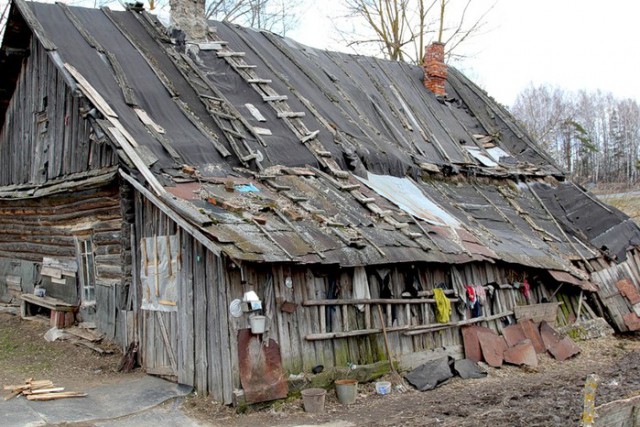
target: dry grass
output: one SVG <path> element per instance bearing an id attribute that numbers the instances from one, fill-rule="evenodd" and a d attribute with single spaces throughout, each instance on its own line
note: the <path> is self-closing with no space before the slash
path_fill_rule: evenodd
<path id="1" fill-rule="evenodd" d="M 601 200 L 607 204 L 615 207 L 629 216 L 638 224 L 640 224 L 640 193 L 628 193 L 623 195 L 622 194 L 613 196 L 599 196 Z"/>

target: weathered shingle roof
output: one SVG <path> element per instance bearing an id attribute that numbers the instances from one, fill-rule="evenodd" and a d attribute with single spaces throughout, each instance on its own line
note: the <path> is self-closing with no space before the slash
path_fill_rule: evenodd
<path id="1" fill-rule="evenodd" d="M 603 244 L 618 253 L 639 240 L 638 228 L 619 212 L 604 208 L 569 184 L 522 184 L 537 177 L 562 177 L 562 173 L 517 125 L 508 113 L 458 71 L 450 69 L 446 99 L 438 99 L 422 86 L 422 68 L 373 58 L 316 50 L 266 32 L 217 23 L 212 43 L 182 45 L 169 39 L 151 15 L 19 2 L 21 8 L 28 8 L 42 27 L 38 37 L 49 39 L 48 48 L 71 85 L 80 77 L 61 65 L 68 62 L 114 112 L 110 117 L 96 113 L 94 124 L 109 135 L 117 121 L 131 137 L 134 151 L 150 169 L 167 193 L 158 200 L 171 204 L 233 258 L 242 260 L 357 265 L 420 261 L 450 263 L 488 260 L 577 273 L 570 262 L 595 256 Z M 412 197 L 413 186 L 455 221 L 442 223 L 421 216 L 401 203 Z M 404 177 L 403 185 L 383 177 L 376 188 L 370 175 Z M 588 207 L 580 221 L 568 206 Z M 436 210 L 424 201 L 422 209 Z M 463 172 L 456 179 L 443 177 Z"/>

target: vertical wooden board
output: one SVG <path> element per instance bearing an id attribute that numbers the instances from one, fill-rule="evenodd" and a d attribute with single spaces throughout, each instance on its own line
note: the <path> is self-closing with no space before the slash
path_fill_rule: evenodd
<path id="1" fill-rule="evenodd" d="M 158 361 L 157 355 L 156 342 L 161 342 L 160 333 L 158 329 L 156 337 L 155 319 L 151 315 L 154 313 L 149 311 L 144 311 L 144 317 L 146 329 L 146 335 L 145 339 L 146 343 L 146 351 L 145 357 L 146 361 L 145 368 L 151 369 L 160 366 L 161 361 Z"/>
<path id="2" fill-rule="evenodd" d="M 323 355 L 322 358 L 324 366 L 335 366 L 334 347 L 331 340 L 323 340 L 319 341 L 316 341 L 316 353 L 319 358 Z M 310 291 L 315 297 L 326 298 L 329 292 L 329 277 L 316 277 L 312 275 L 313 281 L 308 284 Z M 329 326 L 330 322 L 335 322 L 332 315 L 338 310 L 335 306 L 331 309 L 327 309 L 327 306 L 322 306 L 311 312 L 319 319 L 324 313 L 325 330 L 329 332 Z M 311 317 L 314 323 L 314 329 L 316 322 L 315 317 Z M 319 326 L 322 330 L 322 321 Z"/>
<path id="3" fill-rule="evenodd" d="M 208 253 L 208 257 L 215 261 L 215 280 L 210 282 L 214 287 L 214 292 L 211 294 L 215 296 L 217 303 L 217 319 L 219 323 L 218 329 L 220 334 L 220 346 L 219 350 L 221 375 L 222 401 L 225 405 L 231 404 L 233 397 L 233 391 L 235 387 L 234 380 L 236 377 L 239 384 L 239 371 L 234 369 L 234 361 L 237 367 L 237 344 L 233 347 L 230 336 L 231 330 L 231 325 L 228 307 L 232 299 L 230 289 L 230 284 L 227 280 L 225 264 L 222 258 L 218 257 L 211 253 Z"/>
<path id="4" fill-rule="evenodd" d="M 288 372 L 295 372 L 291 369 L 296 365 L 294 361 L 297 356 L 292 354 L 291 340 L 288 321 L 287 314 L 279 310 L 279 306 L 286 299 L 283 293 L 284 283 L 284 273 L 282 265 L 273 266 L 273 275 L 274 295 L 276 303 L 275 305 L 276 309 L 274 314 L 276 318 L 276 323 L 278 327 L 278 331 L 279 343 L 281 351 L 282 363 L 284 370 Z"/>
<path id="5" fill-rule="evenodd" d="M 207 301 L 206 279 L 205 272 L 206 266 L 204 250 L 201 244 L 193 239 L 193 263 L 194 275 L 193 290 L 194 312 L 195 352 L 195 358 L 194 365 L 195 369 L 196 389 L 205 395 L 208 394 L 208 368 L 207 345 Z"/>
<path id="6" fill-rule="evenodd" d="M 305 336 L 312 333 L 317 333 L 321 332 L 319 317 L 319 311 L 324 310 L 324 306 L 319 307 L 309 306 L 303 306 L 302 303 L 305 300 L 315 299 L 315 279 L 311 269 L 306 268 L 297 274 L 299 285 L 294 291 L 296 298 L 295 302 L 299 305 L 296 310 L 296 314 L 299 318 L 300 332 L 300 340 L 302 351 L 302 356 L 303 370 L 306 372 L 310 371 L 313 367 L 319 364 L 325 365 L 323 349 L 323 342 L 314 342 L 305 340 Z"/>
<path id="7" fill-rule="evenodd" d="M 179 332 L 181 337 L 179 350 L 178 381 L 183 384 L 194 385 L 194 324 L 193 293 L 192 289 L 193 285 L 193 240 L 191 236 L 186 233 L 181 233 L 181 252 L 182 258 L 180 274 L 180 284 L 178 308 L 179 312 L 178 321 Z"/>
<path id="8" fill-rule="evenodd" d="M 400 272 L 398 266 L 392 270 L 392 291 L 395 298 L 401 298 L 402 293 L 404 290 L 404 284 L 405 280 L 404 275 Z M 391 334 L 396 336 L 400 346 L 396 350 L 396 356 L 413 352 L 414 350 L 412 337 L 403 335 L 401 332 Z M 404 326 L 409 325 L 410 321 L 406 313 L 405 307 L 401 305 L 396 305 L 397 326 Z"/>
<path id="9" fill-rule="evenodd" d="M 232 377 L 234 388 L 240 388 L 239 357 L 238 359 L 238 330 L 247 327 L 246 319 L 244 316 L 239 318 L 228 317 L 229 325 L 229 342 Z M 244 291 L 241 280 L 240 274 L 237 268 L 231 269 L 226 267 L 225 272 L 225 279 L 222 283 L 226 283 L 227 288 L 227 303 L 225 309 L 228 313 L 228 308 L 231 301 L 236 298 L 241 299 L 243 295 Z M 232 261 L 222 260 L 223 264 Z"/>
<path id="10" fill-rule="evenodd" d="M 214 254 L 207 250 L 205 254 L 206 262 L 206 279 L 205 283 L 207 296 L 206 307 L 206 323 L 207 327 L 206 331 L 207 351 L 208 375 L 209 394 L 218 402 L 224 402 L 224 389 L 230 384 L 224 384 L 222 373 L 222 362 L 223 364 L 221 348 L 222 322 L 220 317 L 226 315 L 227 311 L 220 311 L 218 298 L 219 298 L 217 287 L 218 282 L 217 267 L 217 261 Z"/>
<path id="11" fill-rule="evenodd" d="M 339 367 L 346 367 L 350 360 L 349 357 L 349 349 L 345 339 L 330 339 L 333 348 L 334 366 Z M 335 306 L 335 309 L 331 311 L 331 322 L 334 332 L 342 331 L 342 311 L 340 306 Z M 335 273 L 337 274 L 336 280 L 338 288 L 341 289 L 341 278 L 339 273 Z M 338 295 L 338 299 L 344 298 L 344 295 L 341 291 Z"/>
<path id="12" fill-rule="evenodd" d="M 299 373 L 303 371 L 303 361 L 300 331 L 299 318 L 296 312 L 292 313 L 281 312 L 279 305 L 276 305 L 276 310 L 283 314 L 289 327 L 289 331 L 291 354 L 291 363 L 290 368 L 292 373 Z M 281 290 L 284 301 L 293 302 L 296 298 L 294 295 L 296 288 L 300 291 L 304 284 L 304 276 L 300 281 L 300 275 L 296 274 L 287 266 L 283 271 L 285 279 L 290 276 L 292 283 L 292 288 L 288 288 L 285 284 L 285 280 L 281 284 Z"/>

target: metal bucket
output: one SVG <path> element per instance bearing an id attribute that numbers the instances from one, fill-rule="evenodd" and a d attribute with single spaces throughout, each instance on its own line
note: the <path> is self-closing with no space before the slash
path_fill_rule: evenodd
<path id="1" fill-rule="evenodd" d="M 351 404 L 355 403 L 357 395 L 357 387 L 358 383 L 357 380 L 347 379 L 343 379 L 341 380 L 336 380 L 335 385 L 336 393 L 338 401 L 343 404 Z"/>
<path id="2" fill-rule="evenodd" d="M 266 317 L 264 316 L 259 315 L 249 316 L 249 321 L 251 329 L 252 334 L 262 334 L 265 332 L 266 328 Z"/>
<path id="3" fill-rule="evenodd" d="M 319 413 L 324 412 L 326 390 L 319 388 L 309 388 L 301 391 L 301 395 L 302 394 L 305 412 L 314 413 Z"/>

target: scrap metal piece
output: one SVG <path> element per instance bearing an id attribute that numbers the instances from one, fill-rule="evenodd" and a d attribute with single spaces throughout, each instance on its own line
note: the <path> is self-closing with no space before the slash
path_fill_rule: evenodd
<path id="1" fill-rule="evenodd" d="M 481 331 L 476 334 L 481 347 L 483 356 L 484 359 L 489 366 L 496 367 L 501 367 L 504 361 L 503 354 L 508 349 L 505 339 L 494 332 Z"/>
<path id="2" fill-rule="evenodd" d="M 536 352 L 530 340 L 526 339 L 506 350 L 503 354 L 504 358 L 504 362 L 516 365 L 524 365 L 532 367 L 538 367 L 538 361 Z"/>
<path id="3" fill-rule="evenodd" d="M 526 338 L 530 340 L 537 354 L 546 353 L 546 347 L 540 335 L 539 328 L 539 324 L 535 323 L 530 320 L 524 320 L 519 323 L 524 332 Z"/>
<path id="4" fill-rule="evenodd" d="M 241 383 L 244 391 L 247 403 L 255 403 L 284 398 L 288 395 L 288 386 L 281 360 L 280 347 L 273 339 L 269 339 L 267 343 L 263 343 L 262 336 L 252 334 L 250 329 L 240 329 L 238 333 L 238 353 Z"/>
<path id="5" fill-rule="evenodd" d="M 521 324 L 514 324 L 503 329 L 502 333 L 508 346 L 510 348 L 515 346 L 521 342 L 527 339 Z"/>
<path id="6" fill-rule="evenodd" d="M 470 326 L 464 326 L 462 330 L 465 358 L 477 363 L 482 360 L 482 351 L 478 339 L 477 334 L 482 331 L 491 332 L 491 329 L 475 325 Z"/>

